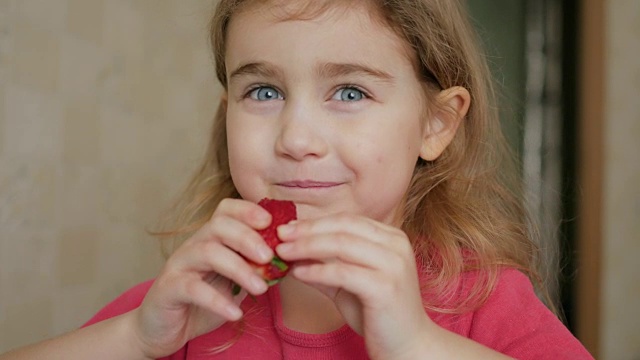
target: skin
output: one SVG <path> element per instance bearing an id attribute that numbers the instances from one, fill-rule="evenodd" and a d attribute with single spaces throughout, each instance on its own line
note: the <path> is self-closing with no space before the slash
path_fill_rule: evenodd
<path id="1" fill-rule="evenodd" d="M 411 178 L 411 174 L 422 148 L 423 138 L 421 112 L 424 107 L 418 82 L 411 64 L 405 57 L 392 34 L 365 26 L 364 18 L 351 19 L 352 15 L 322 16 L 320 22 L 304 21 L 279 21 L 267 12 L 248 11 L 237 15 L 230 25 L 226 60 L 229 77 L 227 109 L 227 127 L 230 168 L 234 184 L 243 198 L 255 202 L 264 197 L 293 200 L 297 205 L 300 218 L 313 218 L 342 212 L 363 215 L 384 223 L 392 222 Z M 386 73 L 385 77 L 358 72 L 356 66 L 365 66 L 372 71 Z M 345 101 L 350 95 L 361 100 Z M 286 48 L 297 49 L 293 55 Z M 345 74 L 330 74 L 341 70 Z"/>
<path id="2" fill-rule="evenodd" d="M 234 16 L 229 29 L 227 65 L 230 79 L 227 98 L 228 139 L 231 171 L 235 185 L 245 200 L 228 199 L 221 202 L 210 220 L 171 256 L 138 309 L 98 324 L 0 356 L 2 360 L 36 358 L 59 359 L 145 359 L 166 356 L 179 350 L 187 341 L 243 316 L 238 306 L 248 293 L 259 296 L 268 290 L 264 282 L 254 272 L 244 258 L 264 264 L 274 255 L 256 231 L 269 225 L 271 216 L 255 202 L 264 197 L 294 200 L 298 204 L 300 221 L 278 228 L 280 237 L 286 242 L 275 249 L 280 257 L 298 264 L 280 287 L 285 325 L 300 331 L 325 332 L 347 324 L 364 337 L 371 359 L 465 359 L 505 357 L 470 340 L 441 329 L 431 321 L 422 308 L 414 257 L 407 235 L 397 228 L 398 213 L 417 158 L 435 160 L 450 142 L 470 103 L 468 91 L 461 88 L 445 89 L 434 100 L 446 106 L 450 111 L 435 111 L 428 120 L 422 116 L 429 103 L 424 99 L 407 50 L 398 37 L 370 19 L 365 8 L 324 15 L 309 21 L 281 21 L 268 12 L 247 10 Z M 230 296 L 231 281 L 245 289 L 239 296 Z M 382 77 L 353 69 L 363 65 Z"/>
<path id="3" fill-rule="evenodd" d="M 442 92 L 439 98 L 452 112 L 437 112 L 429 119 L 424 118 L 426 103 L 410 57 L 403 43 L 394 33 L 372 21 L 365 11 L 348 11 L 339 15 L 331 12 L 311 21 L 280 20 L 270 12 L 248 10 L 236 16 L 230 25 L 226 64 L 228 71 L 227 129 L 231 173 L 237 189 L 244 199 L 256 201 L 264 197 L 292 200 L 298 205 L 300 222 L 279 228 L 279 235 L 286 243 L 275 249 L 280 257 L 297 263 L 290 278 L 280 287 L 285 325 L 306 332 L 327 332 L 346 323 L 365 338 L 369 355 L 373 358 L 396 359 L 417 351 L 436 327 L 426 315 L 422 306 L 413 251 L 407 236 L 397 228 L 402 201 L 418 158 L 429 160 L 437 158 L 451 140 L 469 105 L 469 96 L 465 89 L 455 88 Z"/>
<path id="4" fill-rule="evenodd" d="M 227 125 L 230 166 L 234 184 L 243 198 L 254 202 L 266 197 L 291 200 L 297 203 L 300 221 L 294 226 L 281 228 L 280 236 L 289 243 L 276 249 L 283 259 L 312 261 L 312 265 L 296 266 L 293 278 L 313 287 L 305 287 L 290 280 L 281 287 L 284 309 L 284 323 L 301 331 L 328 332 L 346 322 L 367 339 L 369 353 L 391 358 L 400 349 L 408 349 L 409 334 L 418 333 L 428 320 L 422 307 L 412 249 L 406 235 L 394 226 L 418 157 L 435 157 L 443 149 L 434 149 L 434 143 L 448 143 L 458 121 L 423 118 L 425 102 L 414 68 L 401 41 L 390 31 L 374 24 L 366 13 L 350 11 L 340 15 L 329 13 L 313 21 L 281 21 L 270 13 L 250 10 L 237 15 L 230 25 L 226 60 L 229 82 L 227 109 Z M 449 100 L 459 107 L 467 100 L 454 93 Z M 321 290 L 333 303 L 313 298 L 323 295 L 313 289 Z M 320 311 L 308 312 L 309 304 Z M 306 303 L 299 300 L 305 292 Z M 293 56 L 288 48 L 297 49 Z"/>

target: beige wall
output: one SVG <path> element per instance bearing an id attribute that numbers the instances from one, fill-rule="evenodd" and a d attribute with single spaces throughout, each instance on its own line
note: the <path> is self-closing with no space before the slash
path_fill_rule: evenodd
<path id="1" fill-rule="evenodd" d="M 214 110 L 216 88 L 206 44 L 206 15 L 210 10 L 209 0 L 0 0 L 0 351 L 76 328 L 109 300 L 134 283 L 153 276 L 161 264 L 156 243 L 144 232 L 182 185 L 202 152 L 210 118 Z M 640 150 L 640 2 L 633 0 L 608 0 L 607 5 L 607 26 L 606 157 L 603 266 L 602 359 L 640 359 L 640 265 Z"/>
<path id="2" fill-rule="evenodd" d="M 206 30 L 211 0 L 0 0 L 0 353 L 10 348 L 70 330 L 80 325 L 109 300 L 130 286 L 155 274 L 161 263 L 158 244 L 145 231 L 145 227 L 153 225 L 160 212 L 183 185 L 203 150 L 210 120 L 216 105 L 214 94 L 218 91 L 208 50 Z"/>
<path id="3" fill-rule="evenodd" d="M 640 359 L 640 79 L 640 0 L 608 0 L 606 4 L 605 69 L 606 83 L 604 137 L 605 146 L 604 165 L 603 258 L 601 333 L 601 359 L 630 360 Z"/>

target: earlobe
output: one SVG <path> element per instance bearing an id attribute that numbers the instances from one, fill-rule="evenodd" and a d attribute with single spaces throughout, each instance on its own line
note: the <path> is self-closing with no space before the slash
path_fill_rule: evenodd
<path id="1" fill-rule="evenodd" d="M 467 89 L 460 87 L 451 87 L 440 92 L 436 98 L 435 112 L 433 113 L 425 126 L 420 154 L 421 158 L 427 161 L 432 161 L 438 158 L 454 138 L 459 126 L 467 113 L 471 102 L 470 95 Z"/>
<path id="2" fill-rule="evenodd" d="M 221 95 L 220 100 L 221 98 L 220 103 L 224 109 L 226 111 L 228 104 L 228 94 L 225 90 Z"/>

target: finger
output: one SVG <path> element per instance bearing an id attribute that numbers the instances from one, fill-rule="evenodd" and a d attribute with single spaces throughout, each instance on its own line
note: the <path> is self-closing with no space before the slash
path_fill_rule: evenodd
<path id="1" fill-rule="evenodd" d="M 193 278 L 182 282 L 182 287 L 178 292 L 180 301 L 184 303 L 190 303 L 219 315 L 229 321 L 238 321 L 243 315 L 242 311 L 234 299 L 228 295 L 228 291 L 221 291 L 220 287 L 213 286 L 200 279 Z M 222 286 L 228 288 L 230 284 L 227 280 L 226 285 Z"/>
<path id="2" fill-rule="evenodd" d="M 337 259 L 341 261 L 366 267 L 373 269 L 381 269 L 389 267 L 392 264 L 406 261 L 403 257 L 379 243 L 373 242 L 358 236 L 348 233 L 340 232 L 342 233 L 324 233 L 306 237 L 294 242 L 279 244 L 276 249 L 277 254 L 284 260 L 289 261 L 308 260 L 323 261 L 329 259 Z"/>
<path id="3" fill-rule="evenodd" d="M 397 241 L 399 239 L 406 241 L 406 236 L 401 230 L 365 217 L 346 214 L 339 214 L 311 220 L 304 220 L 298 221 L 284 225 L 278 226 L 278 234 L 281 239 L 286 242 L 295 240 L 299 238 L 322 233 L 347 233 L 369 239 L 371 241 L 387 245 L 393 247 L 397 243 L 401 243 L 404 241 Z M 392 238 L 396 241 L 390 241 Z"/>
<path id="4" fill-rule="evenodd" d="M 269 262 L 274 255 L 272 250 L 265 242 L 258 232 L 240 220 L 227 216 L 218 216 L 212 218 L 203 228 L 201 232 L 197 235 L 198 239 L 195 241 L 206 242 L 212 241 L 222 243 L 226 246 L 254 262 L 262 264 Z"/>
<path id="5" fill-rule="evenodd" d="M 221 239 L 225 244 L 255 262 L 263 264 L 271 260 L 273 253 L 256 231 L 267 227 L 272 222 L 272 217 L 269 212 L 257 204 L 241 199 L 224 199 L 218 206 L 212 217 L 198 234 L 200 238 L 208 239 L 213 238 Z"/>
<path id="6" fill-rule="evenodd" d="M 267 286 L 262 278 L 255 273 L 253 268 L 244 258 L 234 251 L 222 244 L 214 241 L 210 241 L 191 244 L 188 249 L 184 250 L 177 259 L 171 259 L 171 266 L 176 272 L 183 273 L 194 273 L 201 274 L 216 273 L 234 282 L 254 295 L 259 295 L 263 293 L 267 290 Z"/>
<path id="7" fill-rule="evenodd" d="M 318 286 L 325 288 L 342 289 L 357 296 L 364 302 L 366 302 L 376 297 L 381 298 L 392 298 L 396 292 L 393 288 L 393 281 L 385 281 L 381 272 L 375 271 L 355 265 L 339 262 L 330 262 L 328 263 L 310 263 L 294 266 L 291 273 L 295 278 L 303 282 Z"/>
<path id="8" fill-rule="evenodd" d="M 226 198 L 221 201 L 211 218 L 222 215 L 236 219 L 256 229 L 262 229 L 267 227 L 271 222 L 272 216 L 267 210 L 255 203 L 241 199 Z"/>

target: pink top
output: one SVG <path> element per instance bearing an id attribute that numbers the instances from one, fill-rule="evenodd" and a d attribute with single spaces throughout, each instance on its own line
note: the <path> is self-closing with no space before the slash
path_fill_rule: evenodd
<path id="1" fill-rule="evenodd" d="M 477 310 L 458 315 L 435 313 L 428 313 L 432 320 L 442 327 L 494 349 L 517 359 L 594 359 L 581 344 L 555 316 L 538 299 L 528 278 L 517 270 L 507 269 L 501 272 L 495 289 L 485 304 Z M 282 321 L 279 287 L 274 286 L 264 295 L 257 297 L 256 302 L 248 297 L 241 306 L 245 314 L 243 331 L 239 333 L 237 324 L 228 323 L 209 333 L 193 339 L 176 353 L 162 360 L 243 359 L 368 359 L 363 338 L 346 325 L 339 329 L 326 334 L 306 334 L 286 328 Z M 122 314 L 139 306 L 154 281 L 147 281 L 132 288 L 99 311 L 85 326 Z M 215 352 L 216 348 L 233 342 L 232 346 L 220 352 Z M 463 275 L 472 281 L 478 276 L 474 272 Z"/>

